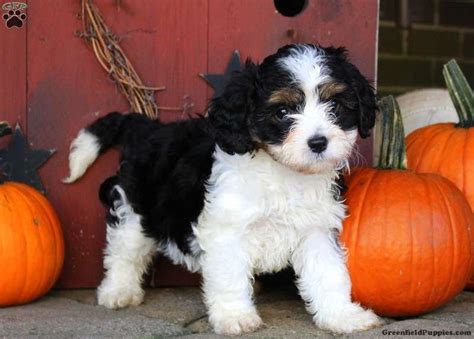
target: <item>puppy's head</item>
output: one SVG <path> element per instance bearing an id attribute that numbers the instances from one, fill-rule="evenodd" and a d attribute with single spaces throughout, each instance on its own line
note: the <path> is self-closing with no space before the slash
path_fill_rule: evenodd
<path id="1" fill-rule="evenodd" d="M 374 124 L 376 103 L 373 89 L 357 68 L 348 61 L 344 48 L 324 48 L 317 45 L 287 45 L 266 58 L 259 66 L 248 60 L 243 70 L 235 74 L 221 96 L 214 99 L 209 106 L 209 118 L 215 129 L 217 142 L 220 148 L 230 154 L 242 154 L 262 148 L 277 161 L 297 171 L 305 173 L 318 173 L 335 169 L 345 163 L 350 155 L 358 134 L 362 137 L 367 137 Z"/>

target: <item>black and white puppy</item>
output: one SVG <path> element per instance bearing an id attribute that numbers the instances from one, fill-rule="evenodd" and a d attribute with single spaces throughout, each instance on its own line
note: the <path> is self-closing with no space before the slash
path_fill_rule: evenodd
<path id="1" fill-rule="evenodd" d="M 256 330 L 262 323 L 252 299 L 252 277 L 260 273 L 275 272 L 291 265 L 296 273 L 299 291 L 317 325 L 335 332 L 351 332 L 376 326 L 381 322 L 374 313 L 351 301 L 351 284 L 345 261 L 345 254 L 336 240 L 346 213 L 344 204 L 335 197 L 337 172 L 346 167 L 358 134 L 366 138 L 374 124 L 376 104 L 373 89 L 355 66 L 347 61 L 345 49 L 302 44 L 285 46 L 258 65 L 248 61 L 243 70 L 234 74 L 222 95 L 212 100 L 208 109 L 208 117 L 163 124 L 138 114 L 111 113 L 82 130 L 72 144 L 69 159 L 70 175 L 64 182 L 75 182 L 102 152 L 115 145 L 122 148 L 122 160 L 117 174 L 105 181 L 100 190 L 100 198 L 107 207 L 107 242 L 104 261 L 105 277 L 98 289 L 98 303 L 111 309 L 140 304 L 143 300 L 142 277 L 155 254 L 159 252 L 192 271 L 202 273 L 204 298 L 212 326 L 217 333 L 236 334 Z"/>

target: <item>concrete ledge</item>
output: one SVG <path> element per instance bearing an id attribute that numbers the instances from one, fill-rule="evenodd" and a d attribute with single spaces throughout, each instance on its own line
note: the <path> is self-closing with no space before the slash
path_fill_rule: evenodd
<path id="1" fill-rule="evenodd" d="M 218 338 L 219 336 L 212 334 L 198 288 L 178 288 L 174 289 L 148 289 L 144 304 L 138 307 L 115 311 L 105 309 L 96 305 L 94 290 L 83 290 L 55 291 L 31 304 L 0 309 L 0 337 L 48 337 L 59 338 L 82 337 L 165 337 L 176 336 L 192 338 Z M 257 332 L 242 337 L 290 338 L 335 337 L 331 333 L 318 329 L 311 321 L 311 316 L 306 313 L 303 303 L 292 288 L 270 291 L 261 291 L 257 297 L 258 309 L 265 323 L 264 327 Z M 451 303 L 440 309 L 420 317 L 398 321 L 388 318 L 386 326 L 347 337 L 382 337 L 386 333 L 401 333 L 414 330 L 441 331 L 470 331 L 474 334 L 474 292 L 464 292 Z M 405 336 L 396 334 L 388 336 L 394 338 Z"/>

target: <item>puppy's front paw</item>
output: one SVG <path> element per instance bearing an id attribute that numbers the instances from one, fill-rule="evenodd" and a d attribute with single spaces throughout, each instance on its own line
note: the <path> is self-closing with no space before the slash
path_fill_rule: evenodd
<path id="1" fill-rule="evenodd" d="M 315 317 L 316 326 L 337 333 L 348 333 L 366 330 L 383 325 L 384 324 L 383 320 L 376 315 L 372 310 L 362 308 L 361 306 L 355 303 L 351 303 L 339 310 L 334 309 L 329 312 L 321 311 Z"/>
<path id="2" fill-rule="evenodd" d="M 258 329 L 263 323 L 260 317 L 255 310 L 250 312 L 243 313 L 229 312 L 224 312 L 216 316 L 210 316 L 209 320 L 214 330 L 217 334 L 228 335 L 239 335 L 248 332 L 252 332 Z"/>
<path id="3" fill-rule="evenodd" d="M 144 291 L 141 287 L 136 288 L 121 286 L 120 287 L 114 286 L 109 286 L 108 282 L 103 282 L 99 287 L 97 291 L 98 300 L 98 304 L 106 307 L 110 309 L 115 309 L 122 308 L 128 306 L 136 306 L 140 305 L 143 301 L 144 295 Z"/>

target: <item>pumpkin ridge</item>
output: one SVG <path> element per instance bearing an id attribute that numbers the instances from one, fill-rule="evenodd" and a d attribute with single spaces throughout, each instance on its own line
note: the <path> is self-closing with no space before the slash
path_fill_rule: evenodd
<path id="1" fill-rule="evenodd" d="M 30 298 L 32 296 L 37 295 L 40 290 L 41 284 L 45 279 L 44 260 L 41 260 L 41 267 L 36 267 L 34 268 L 41 272 L 38 274 L 41 278 L 36 281 L 41 283 L 34 286 L 29 286 L 27 281 L 25 284 L 29 287 L 27 291 L 27 295 L 23 296 L 23 294 L 19 294 L 23 297 L 19 298 L 23 300 Z M 31 205 L 28 200 L 28 196 L 29 192 L 24 189 L 21 184 L 16 183 L 12 183 L 11 186 L 17 193 L 18 198 L 22 201 L 24 205 L 28 207 L 29 216 L 31 216 L 33 209 Z M 41 249 L 43 248 L 43 244 L 40 238 L 39 234 L 35 234 L 35 236 L 38 240 Z M 30 268 L 31 263 L 32 262 L 28 260 L 26 267 Z M 26 248 L 29 249 L 31 245 L 27 245 Z M 25 256 L 29 259 L 30 254 Z M 28 220 L 27 222 L 29 223 L 32 221 Z M 22 231 L 23 235 L 26 234 Z M 25 275 L 28 276 L 28 274 Z"/>
<path id="2" fill-rule="evenodd" d="M 38 279 L 37 283 L 35 288 L 30 289 L 30 294 L 34 296 L 39 295 L 41 290 L 42 290 L 43 286 L 47 280 L 45 275 L 46 273 L 47 266 L 45 266 L 45 260 L 41 260 L 41 279 Z M 23 192 L 23 196 L 25 199 L 26 204 L 30 207 L 30 211 L 34 211 L 35 214 L 42 213 L 44 218 L 44 212 L 39 208 L 35 208 L 35 205 L 31 204 L 30 200 L 33 196 L 32 192 L 30 192 L 21 186 L 17 187 Z M 43 237 L 44 235 L 39 229 L 35 235 L 42 251 L 44 251 L 46 246 L 44 244 Z M 44 228 L 44 225 L 40 226 Z"/>
<path id="3" fill-rule="evenodd" d="M 469 129 L 463 129 L 464 134 L 464 138 L 463 147 L 461 148 L 462 152 L 461 162 L 462 174 L 462 181 L 461 190 L 466 197 L 467 195 L 465 189 L 466 176 L 465 161 L 466 157 L 466 153 L 468 138 L 468 134 Z"/>
<path id="4" fill-rule="evenodd" d="M 406 148 L 410 147 L 419 140 L 417 138 L 410 137 L 413 135 L 424 134 L 422 133 L 426 132 L 427 126 L 425 126 L 417 129 L 411 132 L 406 138 Z M 430 125 L 432 128 L 432 130 L 428 130 L 428 132 L 435 133 L 441 132 L 442 131 L 441 126 L 435 126 L 438 128 L 435 128 L 434 129 L 435 125 Z"/>
<path id="5" fill-rule="evenodd" d="M 25 251 L 24 255 L 22 256 L 24 261 L 24 265 L 25 269 L 20 271 L 24 272 L 23 273 L 20 280 L 21 282 L 21 289 L 19 289 L 19 292 L 13 302 L 22 302 L 25 298 L 23 295 L 27 292 L 26 289 L 28 283 L 27 279 L 30 261 L 29 258 L 29 244 L 24 232 L 20 232 L 23 241 L 25 245 L 24 247 Z M 23 214 L 26 209 L 24 205 L 24 200 L 20 198 L 21 196 L 21 192 L 15 186 L 10 183 L 6 183 L 8 191 L 16 192 L 15 198 L 13 202 L 16 207 L 19 202 L 23 203 L 23 208 L 18 208 L 13 211 L 15 214 L 15 220 L 22 220 L 20 213 L 19 215 L 20 210 Z"/>
<path id="6" fill-rule="evenodd" d="M 407 202 L 408 208 L 408 225 L 410 232 L 410 242 L 411 242 L 410 246 L 411 250 L 410 265 L 410 289 L 409 294 L 413 296 L 414 295 L 413 291 L 414 285 L 414 279 L 416 272 L 414 272 L 414 257 L 415 259 L 414 252 L 414 233 L 412 219 L 412 211 L 411 202 L 413 198 L 412 190 L 408 190 L 408 198 L 406 202 Z"/>
<path id="7" fill-rule="evenodd" d="M 41 218 L 47 219 L 45 211 L 43 207 L 34 209 L 34 206 L 38 206 L 33 204 L 29 201 L 33 198 L 34 202 L 38 205 L 38 198 L 37 200 L 33 191 L 29 191 L 24 187 L 21 184 L 16 186 L 22 193 L 25 202 L 29 207 L 31 212 L 33 210 L 37 213 L 42 213 Z M 48 280 L 46 277 L 48 265 L 45 265 L 45 261 L 42 259 L 41 279 L 37 280 L 36 288 L 30 290 L 32 295 L 39 295 L 41 291 L 45 289 L 48 282 Z M 44 251 L 46 247 L 44 243 L 44 236 L 43 232 L 38 230 L 36 236 L 40 245 L 41 250 Z M 45 224 L 40 227 L 45 227 Z"/>
<path id="8" fill-rule="evenodd" d="M 385 238 L 386 237 L 377 237 L 377 241 L 376 242 L 374 241 L 375 248 L 384 248 L 387 246 L 387 242 Z M 383 220 L 387 220 L 387 215 L 388 211 L 385 209 L 388 204 L 387 202 L 388 198 L 387 195 L 383 195 L 383 206 L 384 210 L 383 211 L 384 213 Z M 387 227 L 387 223 L 383 222 L 382 225 L 383 229 L 382 232 L 386 232 L 389 227 Z M 386 185 L 388 183 L 387 182 L 386 178 L 382 178 L 384 179 L 382 183 L 382 185 Z M 383 172 L 379 174 L 383 177 L 385 172 Z M 381 295 L 385 294 L 383 290 Z M 365 197 L 364 200 L 365 202 Z"/>
<path id="9" fill-rule="evenodd" d="M 36 286 L 36 289 L 31 292 L 32 295 L 36 295 L 39 294 L 43 287 L 45 281 L 47 280 L 45 276 L 45 263 L 43 259 L 42 261 L 41 278 Z M 35 236 L 37 237 L 40 244 L 42 250 L 46 249 L 45 248 L 43 240 L 43 236 L 42 232 L 37 232 L 39 233 Z M 32 196 L 34 195 L 24 189 L 24 187 L 20 187 L 24 194 L 26 195 L 31 199 Z M 26 199 L 26 203 L 29 207 L 30 205 L 30 210 L 33 210 L 34 207 L 28 199 Z M 34 209 L 35 213 L 38 213 L 40 209 L 36 208 Z M 44 211 L 42 211 L 43 213 L 44 215 Z M 44 225 L 41 226 L 44 227 Z"/>
<path id="10" fill-rule="evenodd" d="M 474 176 L 470 175 L 465 178 L 465 186 L 463 190 L 464 191 L 472 211 L 474 212 Z M 474 156 L 470 153 L 464 154 L 466 163 L 464 165 L 466 166 L 465 170 L 465 174 L 474 173 Z M 467 133 L 466 138 L 467 147 L 471 147 L 474 146 L 474 128 L 466 129 Z M 473 285 L 474 289 L 474 271 L 473 273 L 473 279 L 472 277 Z M 472 241 L 474 242 L 474 236 Z M 470 150 L 472 153 L 472 148 Z M 473 255 L 474 257 L 474 252 Z M 474 231 L 473 234 L 474 235 Z"/>
<path id="11" fill-rule="evenodd" d="M 54 208 L 52 204 L 49 200 L 45 199 L 39 192 L 34 192 L 36 193 L 35 198 L 40 203 L 42 207 L 45 212 L 49 222 L 49 226 L 52 231 L 55 243 L 55 268 L 54 279 L 50 283 L 49 289 L 52 287 L 59 277 L 63 267 L 64 261 L 64 236 L 62 231 L 60 219 L 56 213 Z M 54 227 L 53 225 L 57 225 L 59 227 Z"/>
<path id="12" fill-rule="evenodd" d="M 463 188 L 461 185 L 464 179 L 463 176 L 463 170 L 458 168 L 464 164 L 462 163 L 463 157 L 463 151 L 460 147 L 461 143 L 463 143 L 464 129 L 461 130 L 453 128 L 453 133 L 451 137 L 446 141 L 442 156 L 436 164 L 437 166 L 432 168 L 434 169 L 429 172 L 437 173 L 451 182 L 463 193 Z M 455 171 L 451 170 L 455 167 Z"/>
<path id="13" fill-rule="evenodd" d="M 18 210 L 10 208 L 10 205 L 15 204 L 16 200 L 16 196 L 12 196 L 7 199 L 7 197 L 10 193 L 10 189 L 9 185 L 5 183 L 6 184 L 0 184 L 0 186 L 8 208 L 10 220 L 22 220 L 18 218 Z M 20 272 L 14 268 L 13 273 L 13 277 L 11 277 L 11 281 L 6 282 L 10 288 L 11 284 L 15 285 L 20 285 L 20 283 L 22 287 L 25 280 L 24 272 L 20 270 Z M 3 299 L 2 303 L 6 303 L 8 305 L 17 302 L 19 296 L 8 293 Z M 14 225 L 13 226 L 11 222 L 8 226 L 11 233 L 18 235 L 12 240 L 16 241 L 20 240 L 17 238 L 22 238 L 23 244 L 25 248 L 24 236 L 23 234 L 15 233 L 13 229 Z M 21 256 L 20 260 L 21 260 L 20 264 L 27 264 L 25 256 Z M 8 245 L 5 245 L 6 248 L 11 250 Z M 10 237 L 7 241 L 12 242 Z"/>
<path id="14" fill-rule="evenodd" d="M 440 163 L 444 156 L 444 152 L 446 148 L 446 144 L 452 135 L 450 132 L 455 132 L 449 128 L 450 126 L 443 124 L 438 128 L 436 133 L 428 134 L 429 135 L 424 134 L 417 139 L 422 139 L 424 143 L 424 147 L 420 150 L 416 167 L 416 171 L 423 173 L 430 173 L 432 168 Z M 436 150 L 435 145 L 444 145 L 442 150 Z M 416 149 L 416 145 L 413 147 Z M 430 130 L 428 127 L 428 131 Z"/>
<path id="15" fill-rule="evenodd" d="M 387 194 L 383 194 L 383 214 L 384 212 L 383 220 L 391 220 L 387 216 L 389 212 L 390 211 L 386 208 L 389 206 L 388 199 L 389 198 Z M 386 238 L 386 237 L 381 236 L 380 238 L 379 236 L 378 242 L 379 246 L 376 248 L 388 248 L 387 244 L 389 243 Z M 387 234 L 387 232 L 390 232 L 390 224 L 389 226 L 387 222 L 383 222 L 383 233 L 381 234 Z M 387 179 L 385 175 L 386 172 L 382 172 L 381 175 L 384 176 L 384 181 L 386 185 Z M 366 199 L 365 196 L 364 199 Z M 384 294 L 386 293 L 381 293 Z"/>
<path id="16" fill-rule="evenodd" d="M 41 209 L 46 217 L 48 221 L 47 226 L 54 239 L 54 243 L 55 247 L 54 251 L 56 255 L 54 257 L 54 273 L 55 279 L 50 282 L 46 281 L 48 284 L 47 288 L 48 290 L 52 287 L 59 276 L 62 268 L 63 263 L 58 263 L 58 248 L 61 241 L 61 235 L 57 235 L 57 228 L 52 226 L 59 223 L 57 216 L 52 221 L 51 215 L 48 211 L 48 207 L 49 207 L 49 210 L 52 210 L 52 206 L 48 206 L 50 203 L 45 199 L 40 199 L 44 197 L 37 195 L 41 193 L 35 192 L 36 193 L 31 195 L 37 204 L 41 206 Z"/>
<path id="17" fill-rule="evenodd" d="M 59 227 L 54 227 L 54 225 L 61 225 L 60 221 L 53 207 L 51 202 L 44 197 L 42 194 L 36 191 L 33 196 L 34 200 L 40 204 L 42 209 L 45 213 L 48 223 L 49 228 L 54 239 L 55 250 L 54 263 L 54 279 L 50 280 L 48 285 L 48 289 L 52 288 L 59 277 L 62 270 L 64 260 L 64 256 L 60 254 L 64 252 L 64 247 L 62 229 Z"/>
<path id="18" fill-rule="evenodd" d="M 5 251 L 6 253 L 5 247 L 7 247 L 3 244 L 4 238 L 2 235 L 2 233 L 0 230 L 0 258 L 2 257 L 2 253 Z M 5 220 L 12 219 L 12 218 L 9 216 L 2 215 L 2 218 L 8 218 Z M 6 206 L 2 206 L 0 205 L 1 206 L 0 209 L 5 208 L 6 208 Z M 4 197 L 6 201 L 6 195 L 2 193 L 2 194 Z M 8 207 L 8 210 L 11 214 L 11 211 Z M 4 184 L 0 184 L 0 188 L 2 185 Z M 9 219 L 8 217 L 10 217 Z"/>
<path id="19" fill-rule="evenodd" d="M 352 244 L 359 244 L 359 232 L 360 220 L 364 210 L 365 205 L 364 202 L 368 191 L 377 173 L 376 171 L 370 171 L 371 176 L 369 178 L 366 185 L 362 195 L 362 199 L 360 199 L 361 203 L 360 202 L 358 210 L 359 212 L 357 216 L 356 223 L 357 227 L 355 231 L 355 242 L 352 242 Z M 353 256 L 354 258 L 356 255 L 356 246 L 354 246 L 352 250 Z"/>
<path id="20" fill-rule="evenodd" d="M 446 144 L 453 135 L 454 135 L 455 131 L 450 129 L 445 128 L 445 125 L 440 125 L 436 132 L 431 135 L 427 136 L 423 135 L 423 149 L 420 150 L 419 155 L 420 153 L 419 160 L 416 167 L 413 168 L 418 169 L 423 166 L 426 160 L 427 149 L 433 145 L 433 143 L 429 141 L 436 140 L 439 144 L 439 139 L 443 139 L 443 149 L 436 153 L 441 157 L 444 156 L 444 152 L 446 148 Z M 440 162 L 438 157 L 436 160 L 436 165 L 434 161 L 430 165 L 433 167 L 438 166 Z"/>
<path id="21" fill-rule="evenodd" d="M 431 272 L 433 272 L 433 277 L 438 277 L 437 267 L 436 262 L 436 256 L 437 252 L 434 250 L 435 246 L 434 233 L 434 224 L 433 213 L 430 213 L 430 218 L 431 240 L 431 249 L 432 253 L 431 258 L 432 267 Z M 432 206 L 432 200 L 431 196 L 432 192 L 431 192 L 428 180 L 421 180 L 426 193 L 426 198 L 428 201 L 427 206 Z M 428 300 L 434 300 L 434 293 L 436 284 L 435 283 L 434 278 L 428 280 L 431 281 L 431 286 Z"/>
<path id="22" fill-rule="evenodd" d="M 428 129 L 428 132 L 431 132 L 429 136 L 424 136 L 424 138 L 418 138 L 417 135 L 419 134 L 423 135 L 427 128 L 423 128 L 416 131 L 411 134 L 412 138 L 407 138 L 413 140 L 413 142 L 408 142 L 407 149 L 412 146 L 411 145 L 415 144 L 418 139 L 420 140 L 419 144 L 421 149 L 419 153 L 419 154 L 423 154 L 427 151 L 426 150 L 430 145 L 429 143 L 424 140 L 434 140 L 440 135 L 445 132 L 445 130 L 442 125 L 438 127 L 440 128 L 434 128 L 433 126 L 433 131 L 430 130 L 432 129 Z M 417 162 L 416 164 L 412 166 L 408 163 L 409 167 L 411 167 L 415 169 L 418 169 L 420 165 L 423 160 L 423 156 L 418 156 Z"/>
<path id="23" fill-rule="evenodd" d="M 451 138 L 457 134 L 457 130 L 456 129 L 452 129 L 450 134 L 446 140 L 445 145 L 444 143 L 443 148 L 441 152 L 439 153 L 444 155 L 446 153 L 447 145 L 448 145 Z M 436 172 L 436 173 L 440 173 L 441 165 L 442 167 L 443 162 L 439 162 L 438 165 Z M 429 144 L 428 142 L 427 144 Z"/>
<path id="24" fill-rule="evenodd" d="M 438 301 L 448 300 L 449 296 L 453 279 L 452 279 L 455 266 L 455 263 L 457 263 L 458 253 L 459 249 L 458 248 L 456 232 L 453 226 L 453 218 L 451 209 L 448 203 L 447 204 L 445 195 L 439 185 L 438 181 L 433 180 L 434 186 L 438 192 L 440 196 L 444 206 L 448 213 L 450 222 L 448 228 L 450 232 L 451 236 L 452 248 L 453 255 L 450 257 L 452 258 L 451 265 L 450 273 L 448 276 L 448 283 L 443 297 L 439 296 Z"/>

